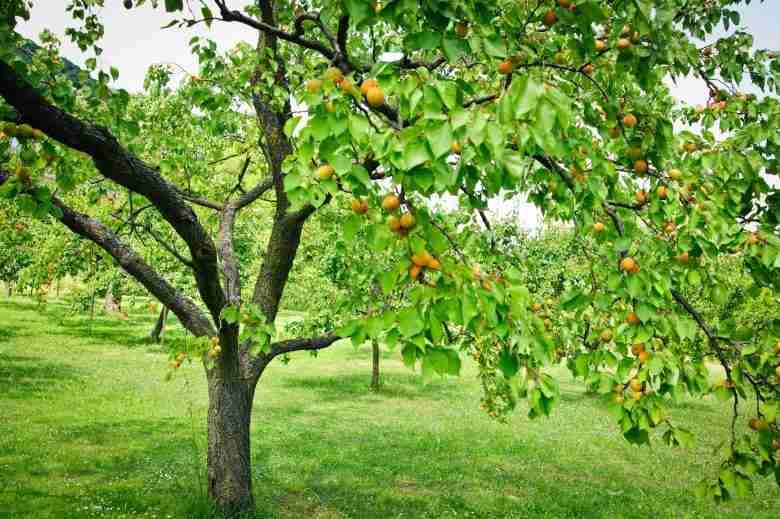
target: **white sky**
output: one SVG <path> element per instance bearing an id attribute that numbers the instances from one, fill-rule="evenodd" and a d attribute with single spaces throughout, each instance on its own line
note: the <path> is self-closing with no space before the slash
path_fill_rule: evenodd
<path id="1" fill-rule="evenodd" d="M 193 74 L 197 69 L 196 59 L 190 54 L 188 42 L 193 35 L 206 36 L 216 41 L 222 51 L 231 48 L 240 41 L 255 42 L 257 33 L 252 29 L 236 23 L 216 22 L 209 30 L 203 23 L 189 29 L 160 29 L 176 16 L 167 15 L 161 8 L 155 10 L 148 6 L 126 10 L 122 5 L 122 0 L 106 0 L 103 16 L 105 35 L 101 42 L 103 53 L 98 61 L 103 69 L 114 66 L 120 70 L 119 85 L 131 91 L 141 90 L 147 67 L 153 64 L 176 63 Z M 63 43 L 63 55 L 82 66 L 87 57 L 65 37 L 65 28 L 74 24 L 65 11 L 66 2 L 59 0 L 36 0 L 30 21 L 21 23 L 18 27 L 20 33 L 36 41 L 41 30 L 48 29 L 60 37 Z M 780 0 L 767 0 L 763 3 L 752 0 L 751 5 L 742 7 L 742 24 L 754 35 L 756 47 L 780 50 Z M 491 211 L 505 217 L 511 211 L 528 227 L 538 226 L 539 216 L 535 208 L 528 203 L 514 207 L 495 199 L 490 205 Z M 673 87 L 675 95 L 681 100 L 691 104 L 706 104 L 707 92 L 699 80 L 684 79 Z M 238 8 L 247 2 L 234 2 L 231 7 Z"/>

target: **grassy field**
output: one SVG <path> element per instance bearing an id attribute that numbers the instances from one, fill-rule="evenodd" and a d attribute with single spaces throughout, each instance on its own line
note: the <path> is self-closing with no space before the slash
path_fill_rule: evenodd
<path id="1" fill-rule="evenodd" d="M 569 378 L 564 378 L 562 402 L 550 419 L 530 422 L 520 410 L 509 425 L 494 424 L 478 408 L 480 390 L 468 365 L 461 379 L 438 379 L 428 384 L 402 366 L 397 352 L 383 355 L 384 389 L 376 394 L 368 391 L 370 348 L 356 350 L 344 343 L 323 352 L 315 359 L 304 353 L 268 369 L 258 388 L 253 415 L 253 471 L 259 518 L 323 518 L 630 517 L 780 517 L 780 493 L 773 481 L 760 482 L 753 497 L 720 508 L 696 499 L 691 489 L 700 478 L 714 475 L 718 464 L 711 450 L 726 437 L 727 407 L 713 401 L 691 402 L 677 408 L 673 417 L 694 430 L 699 441 L 695 450 L 672 450 L 656 442 L 652 448 L 633 448 L 620 438 L 604 405 Z M 152 325 L 155 315 L 132 315 L 128 322 L 99 316 L 89 337 L 85 319 L 68 316 L 61 305 L 40 306 L 23 299 L 1 299 L 0 308 L 0 518 L 199 517 L 203 512 L 206 393 L 202 368 L 186 364 L 171 382 L 165 382 L 166 353 L 141 341 Z"/>

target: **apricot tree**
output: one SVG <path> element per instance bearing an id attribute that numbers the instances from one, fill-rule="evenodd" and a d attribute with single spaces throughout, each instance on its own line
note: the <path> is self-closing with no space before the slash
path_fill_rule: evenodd
<path id="1" fill-rule="evenodd" d="M 425 373 L 458 374 L 464 352 L 479 363 L 488 414 L 502 418 L 523 399 L 532 417 L 549 414 L 558 396 L 558 384 L 546 368 L 562 357 L 576 374 L 611 399 L 617 426 L 629 442 L 646 443 L 656 428 L 669 445 L 689 444 L 694 434 L 677 426 L 668 404 L 687 395 L 715 394 L 733 403 L 732 427 L 719 474 L 699 487 L 701 493 L 719 500 L 748 492 L 753 477 L 773 475 L 779 480 L 780 321 L 770 314 L 749 329 L 703 318 L 694 301 L 724 299 L 727 272 L 713 268 L 722 257 L 751 277 L 753 290 L 778 289 L 780 195 L 776 190 L 780 63 L 773 52 L 753 49 L 751 34 L 739 26 L 739 0 L 540 0 L 296 1 L 165 0 L 171 31 L 202 23 L 242 24 L 257 31 L 258 39 L 220 54 L 212 41 L 192 39 L 201 70 L 169 93 L 183 108 L 175 112 L 134 110 L 128 94 L 111 86 L 119 71 L 99 71 L 95 59 L 86 61 L 93 80 L 60 75 L 63 65 L 51 37 L 30 60 L 19 56 L 24 43 L 13 27 L 31 1 L 5 2 L 0 31 L 0 93 L 6 138 L 0 144 L 5 196 L 15 198 L 31 215 L 59 220 L 70 230 L 98 244 L 202 340 L 201 349 L 187 353 L 202 358 L 209 387 L 208 480 L 210 496 L 227 511 L 252 508 L 249 426 L 255 387 L 272 359 L 294 351 L 322 349 L 345 337 L 400 345 L 404 361 Z M 405 286 L 405 305 L 307 337 L 281 339 L 274 324 L 306 221 L 326 204 L 341 209 L 345 236 L 361 249 L 398 251 L 401 259 L 374 279 L 386 294 Z M 573 226 L 588 261 L 589 276 L 556 299 L 535 301 L 517 269 L 504 261 L 494 240 L 480 240 L 478 234 L 493 232 L 485 205 L 492 199 L 531 200 L 549 220 Z M 160 217 L 186 252 L 173 250 L 197 287 L 198 303 L 162 275 L 108 226 L 71 206 L 65 198 L 94 176 L 109 180 Z M 234 246 L 234 224 L 264 196 L 274 204 L 269 235 L 253 290 L 244 291 L 245 276 Z M 68 10 L 83 24 L 68 34 L 86 52 L 99 52 L 101 0 L 70 0 Z M 265 159 L 261 174 L 215 175 L 211 161 L 240 142 Z M 683 106 L 672 97 L 667 80 L 687 75 L 702 80 L 702 107 Z M 159 67 L 151 71 L 149 85 L 168 85 L 171 72 Z M 719 365 L 724 380 L 712 388 L 709 362 Z M 745 95 L 736 88 L 749 79 L 761 95 Z M 443 196 L 453 202 L 446 213 L 431 202 Z M 127 8 L 162 1 L 125 1 Z M 753 399 L 747 418 L 739 403 Z M 482 242 L 478 266 L 472 250 Z M 721 25 L 727 36 L 710 36 Z"/>

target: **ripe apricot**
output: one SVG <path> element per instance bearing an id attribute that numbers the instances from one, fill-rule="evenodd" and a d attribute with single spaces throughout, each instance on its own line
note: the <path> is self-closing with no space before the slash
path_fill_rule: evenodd
<path id="1" fill-rule="evenodd" d="M 325 72 L 324 77 L 328 80 L 335 82 L 339 82 L 343 77 L 342 71 L 338 68 L 334 67 L 329 67 Z"/>
<path id="2" fill-rule="evenodd" d="M 397 210 L 400 206 L 400 201 L 398 197 L 394 194 L 389 194 L 385 196 L 382 202 L 382 208 L 389 212 Z"/>
<path id="3" fill-rule="evenodd" d="M 648 164 L 645 160 L 641 159 L 640 159 L 636 161 L 635 160 L 634 167 L 635 172 L 641 175 L 647 173 L 647 172 L 649 168 Z"/>
<path id="4" fill-rule="evenodd" d="M 632 114 L 628 114 L 623 117 L 623 123 L 626 127 L 633 128 L 637 123 L 638 122 L 636 116 Z"/>
<path id="5" fill-rule="evenodd" d="M 352 92 L 354 87 L 353 83 L 352 82 L 349 78 L 344 78 L 339 82 L 339 87 L 343 92 L 348 94 Z"/>
<path id="6" fill-rule="evenodd" d="M 411 213 L 407 212 L 401 216 L 400 221 L 402 227 L 406 229 L 410 229 L 414 226 L 416 222 L 414 217 Z"/>
<path id="7" fill-rule="evenodd" d="M 367 201 L 356 198 L 352 200 L 351 205 L 353 212 L 360 215 L 366 214 L 368 210 L 368 205 Z"/>
<path id="8" fill-rule="evenodd" d="M 307 91 L 311 93 L 318 93 L 321 89 L 323 82 L 319 79 L 312 79 L 307 81 L 306 86 Z"/>
<path id="9" fill-rule="evenodd" d="M 324 181 L 329 179 L 333 176 L 335 171 L 332 166 L 326 164 L 319 167 L 315 172 L 316 177 L 321 181 Z"/>
<path id="10" fill-rule="evenodd" d="M 366 96 L 369 105 L 376 108 L 383 105 L 385 101 L 385 96 L 383 90 L 379 87 L 373 87 L 368 89 Z"/>
<path id="11" fill-rule="evenodd" d="M 637 267 L 637 263 L 634 259 L 630 257 L 626 257 L 621 261 L 620 266 L 622 270 L 629 273 L 633 273 Z"/>
<path id="12" fill-rule="evenodd" d="M 558 17 L 554 10 L 548 10 L 543 17 L 543 22 L 545 26 L 550 27 L 554 26 L 558 21 Z"/>
<path id="13" fill-rule="evenodd" d="M 372 88 L 378 87 L 379 86 L 377 80 L 372 78 L 367 79 L 362 82 L 361 86 L 361 92 L 363 95 L 367 95 L 368 91 Z"/>
<path id="14" fill-rule="evenodd" d="M 390 216 L 387 221 L 388 225 L 389 228 L 394 232 L 398 232 L 402 229 L 400 221 L 396 216 Z"/>
<path id="15" fill-rule="evenodd" d="M 511 60 L 507 59 L 507 60 L 502 61 L 498 64 L 497 69 L 498 73 L 504 75 L 508 75 L 513 71 L 514 65 Z"/>

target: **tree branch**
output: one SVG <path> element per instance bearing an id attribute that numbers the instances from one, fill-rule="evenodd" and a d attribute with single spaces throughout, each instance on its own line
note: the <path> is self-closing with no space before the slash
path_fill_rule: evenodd
<path id="1" fill-rule="evenodd" d="M 227 6 L 224 0 L 215 0 L 223 19 L 228 22 L 238 22 L 281 39 L 318 52 L 332 62 L 337 54 L 321 43 L 313 40 L 309 40 L 303 37 L 303 27 L 301 23 L 300 29 L 293 33 L 288 33 L 273 25 L 267 23 L 247 16 L 236 10 L 230 10 Z"/>
<path id="2" fill-rule="evenodd" d="M 332 334 L 328 334 L 317 337 L 296 339 L 278 342 L 271 345 L 271 351 L 266 356 L 271 359 L 279 355 L 290 353 L 296 351 L 313 351 L 327 348 L 342 338 Z"/>
<path id="3" fill-rule="evenodd" d="M 72 209 L 55 196 L 52 200 L 53 205 L 62 211 L 61 222 L 75 233 L 97 244 L 115 259 L 120 266 L 137 280 L 163 304 L 176 314 L 183 326 L 197 336 L 212 336 L 216 334 L 212 323 L 192 301 L 182 294 L 150 266 L 136 252 L 121 241 L 108 227 L 84 214 L 78 212 Z"/>
<path id="4" fill-rule="evenodd" d="M 192 261 L 184 257 L 171 245 L 149 226 L 144 227 L 145 231 L 150 234 L 158 244 L 170 254 L 184 265 L 189 268 L 194 268 Z"/>
<path id="5" fill-rule="evenodd" d="M 146 197 L 188 245 L 194 265 L 194 273 L 200 294 L 216 321 L 224 305 L 224 297 L 217 273 L 217 255 L 213 240 L 202 226 L 193 210 L 177 193 L 175 188 L 163 179 L 157 171 L 123 148 L 112 134 L 104 128 L 84 122 L 52 105 L 35 91 L 33 86 L 17 75 L 14 69 L 4 61 L 0 60 L 0 95 L 19 112 L 21 120 L 43 131 L 50 137 L 68 147 L 91 156 L 97 169 L 102 175 L 127 188 Z"/>

